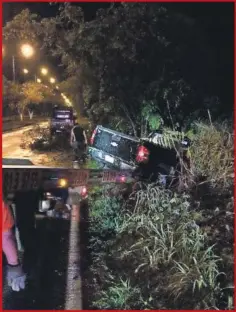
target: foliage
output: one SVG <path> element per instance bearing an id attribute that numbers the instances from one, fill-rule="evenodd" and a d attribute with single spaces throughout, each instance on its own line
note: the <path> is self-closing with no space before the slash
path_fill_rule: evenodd
<path id="1" fill-rule="evenodd" d="M 233 131 L 225 121 L 224 123 L 207 125 L 203 123 L 196 123 L 195 128 L 196 133 L 194 137 L 193 144 L 191 149 L 194 156 L 194 174 L 204 176 L 208 178 L 213 186 L 221 187 L 225 188 L 233 183 L 234 175 L 234 140 Z"/>
<path id="2" fill-rule="evenodd" d="M 36 49 L 39 45 L 38 38 L 38 23 L 39 15 L 31 13 L 29 9 L 25 9 L 15 16 L 11 21 L 7 22 L 3 29 L 3 42 L 11 49 L 11 53 L 14 53 L 19 50 L 17 45 L 24 43 L 31 43 Z"/>
<path id="3" fill-rule="evenodd" d="M 56 137 L 52 138 L 50 134 L 50 131 L 49 127 L 42 126 L 36 125 L 33 129 L 25 131 L 23 134 L 21 142 L 21 148 L 26 149 L 30 149 L 34 151 L 47 152 L 57 151 L 61 151 L 63 154 L 65 150 L 70 150 L 70 148 L 69 141 L 67 136 Z M 67 153 L 66 157 L 70 158 L 71 154 Z"/>
<path id="4" fill-rule="evenodd" d="M 22 84 L 16 83 L 9 81 L 5 78 L 3 80 L 3 95 L 4 111 L 9 113 L 9 109 L 14 113 L 18 113 L 22 118 L 27 109 L 29 113 L 33 111 L 37 111 L 42 113 L 44 111 L 50 111 L 52 106 L 48 105 L 42 105 L 50 102 L 57 103 L 61 103 L 61 98 L 54 95 L 52 89 L 42 84 L 31 81 Z M 37 108 L 40 104 L 40 109 Z"/>
<path id="5" fill-rule="evenodd" d="M 92 257 L 91 272 L 88 276 L 88 284 L 93 278 L 93 303 L 92 308 L 105 309 L 233 309 L 233 243 L 234 237 L 233 188 L 233 178 L 229 178 L 227 183 L 219 183 L 220 179 L 216 179 L 215 174 L 219 170 L 219 178 L 225 172 L 233 172 L 233 163 L 230 162 L 233 144 L 228 138 L 228 144 L 221 145 L 227 126 L 201 124 L 197 126 L 196 135 L 192 153 L 193 170 L 192 177 L 194 184 L 190 184 L 181 193 L 178 189 L 166 190 L 155 184 L 140 184 L 136 186 L 127 201 L 118 186 L 114 187 L 110 186 L 99 190 L 91 195 L 92 205 L 90 225 L 90 248 Z M 218 158 L 207 158 L 211 147 L 210 140 L 211 136 L 222 158 L 229 160 L 218 163 Z M 196 149 L 204 150 L 204 156 L 198 156 Z M 205 164 L 199 162 L 199 157 L 204 157 Z M 199 179 L 205 175 L 204 183 Z M 212 171 L 205 171 L 209 166 Z"/>
<path id="6" fill-rule="evenodd" d="M 113 198 L 107 197 L 107 192 L 106 188 L 98 200 L 94 203 L 91 205 L 93 205 L 93 209 L 91 213 L 92 222 L 93 226 L 92 227 L 95 232 L 98 228 L 101 235 L 105 234 L 105 235 L 109 234 L 110 231 L 114 229 L 116 222 L 118 222 L 118 218 L 120 211 L 120 206 L 121 198 L 120 196 L 115 199 Z"/>
<path id="7" fill-rule="evenodd" d="M 9 113 L 9 111 L 18 112 L 18 110 L 17 108 L 19 104 L 23 99 L 23 97 L 20 85 L 9 81 L 5 78 L 3 80 L 3 111 L 7 113 Z"/>
<path id="8" fill-rule="evenodd" d="M 202 30 L 194 19 L 181 13 L 171 10 L 164 4 L 124 3 L 117 5 L 113 5 L 108 9 L 98 10 L 96 17 L 89 21 L 85 20 L 83 10 L 78 6 L 68 3 L 60 5 L 57 17 L 42 19 L 28 10 L 24 10 L 4 27 L 4 40 L 20 41 L 25 40 L 33 44 L 41 45 L 44 50 L 61 60 L 66 76 L 61 86 L 71 97 L 74 107 L 81 116 L 87 115 L 93 123 L 101 123 L 135 135 L 145 135 L 149 131 L 154 129 L 162 123 L 173 129 L 177 126 L 184 128 L 198 117 L 204 117 L 209 108 L 214 119 L 221 114 L 223 107 L 217 94 L 212 94 L 211 81 L 215 80 L 214 73 L 215 66 L 212 49 L 205 39 Z M 192 60 L 200 58 L 200 63 Z"/>
<path id="9" fill-rule="evenodd" d="M 159 124 L 159 118 L 163 119 L 166 125 L 173 128 L 177 123 L 183 126 L 187 121 L 192 120 L 203 113 L 209 103 L 204 102 L 204 98 L 210 96 L 207 89 L 208 83 L 204 76 L 196 82 L 200 71 L 208 70 L 210 65 L 209 54 L 210 49 L 204 40 L 200 30 L 196 26 L 195 21 L 183 15 L 169 12 L 162 4 L 131 4 L 123 3 L 118 6 L 112 6 L 106 10 L 99 10 L 95 19 L 85 22 L 81 8 L 67 3 L 61 6 L 59 13 L 56 18 L 44 19 L 41 24 L 45 34 L 45 44 L 55 56 L 60 57 L 70 77 L 76 77 L 73 84 L 77 87 L 77 91 L 84 99 L 86 109 L 96 123 L 101 117 L 104 123 L 109 122 L 114 126 L 112 111 L 116 110 L 116 117 L 127 122 L 126 133 L 131 126 L 134 135 L 142 133 L 147 125 L 152 129 Z M 202 54 L 202 62 L 197 69 L 192 61 L 194 54 Z M 148 116 L 144 111 L 148 109 L 145 104 L 152 103 Z M 205 84 L 205 88 L 197 88 Z M 191 66 L 194 71 L 191 76 Z M 82 102 L 81 98 L 76 102 Z M 219 102 L 215 108 L 219 107 Z"/>
<path id="10" fill-rule="evenodd" d="M 136 299 L 140 297 L 140 291 L 138 288 L 131 286 L 130 281 L 128 280 L 124 280 L 120 279 L 119 283 L 116 282 L 111 284 L 107 290 L 101 292 L 101 296 L 99 300 L 95 302 L 96 306 L 100 309 L 113 309 L 113 310 L 117 309 L 128 310 L 132 306 L 131 302 L 135 302 Z M 140 302 L 137 302 L 137 307 L 139 303 Z"/>

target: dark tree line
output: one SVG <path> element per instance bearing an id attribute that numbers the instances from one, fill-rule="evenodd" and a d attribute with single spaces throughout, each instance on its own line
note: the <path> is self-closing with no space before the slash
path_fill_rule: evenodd
<path id="1" fill-rule="evenodd" d="M 65 2 L 60 8 L 56 17 L 43 19 L 36 17 L 26 10 L 21 13 L 22 18 L 34 26 L 26 31 L 21 27 L 25 37 L 37 38 L 37 42 L 52 55 L 60 59 L 66 71 L 66 80 L 61 84 L 61 88 L 72 95 L 75 107 L 79 113 L 88 115 L 94 123 L 99 123 L 138 135 L 143 134 L 148 130 L 158 127 L 162 122 L 168 127 L 174 128 L 178 126 L 185 128 L 198 118 L 206 118 L 208 109 L 213 119 L 231 116 L 233 107 L 224 105 L 220 97 L 220 92 L 211 87 L 214 80 L 216 60 L 214 56 L 216 52 L 207 41 L 205 34 L 193 18 L 157 3 L 123 3 L 119 5 L 113 5 L 108 9 L 99 9 L 95 18 L 86 22 L 84 12 L 80 7 Z M 11 22 L 4 27 L 5 40 L 9 40 L 16 25 Z"/>

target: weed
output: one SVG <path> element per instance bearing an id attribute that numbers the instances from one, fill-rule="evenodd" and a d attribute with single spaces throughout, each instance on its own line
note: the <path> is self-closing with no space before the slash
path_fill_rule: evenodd
<path id="1" fill-rule="evenodd" d="M 90 247 L 92 251 L 93 260 L 91 270 L 96 278 L 96 287 L 93 302 L 93 308 L 106 309 L 233 309 L 233 240 L 234 235 L 233 226 L 234 217 L 233 206 L 233 145 L 232 136 L 225 125 L 208 126 L 198 123 L 194 134 L 192 150 L 192 168 L 188 173 L 190 177 L 191 183 L 186 183 L 182 189 L 177 188 L 165 189 L 156 184 L 137 183 L 129 197 L 125 201 L 120 188 L 108 186 L 98 190 L 99 196 L 92 195 L 91 204 Z"/>

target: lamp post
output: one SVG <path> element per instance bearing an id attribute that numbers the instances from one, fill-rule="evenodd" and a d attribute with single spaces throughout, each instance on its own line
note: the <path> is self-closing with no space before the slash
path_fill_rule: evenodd
<path id="1" fill-rule="evenodd" d="M 28 59 L 32 57 L 33 56 L 35 51 L 34 50 L 32 46 L 28 44 L 23 44 L 20 49 L 21 50 L 21 54 L 26 58 Z M 12 65 L 13 79 L 14 83 L 16 80 L 16 56 L 14 55 L 12 55 Z M 3 47 L 2 52 L 6 53 L 5 52 L 5 49 Z"/>
<path id="2" fill-rule="evenodd" d="M 16 79 L 16 75 L 15 62 L 15 57 L 13 54 L 12 58 L 12 62 L 13 76 L 13 81 L 15 84 Z"/>

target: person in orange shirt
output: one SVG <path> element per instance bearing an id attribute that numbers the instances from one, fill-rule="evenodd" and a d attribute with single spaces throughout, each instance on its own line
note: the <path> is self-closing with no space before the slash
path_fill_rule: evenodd
<path id="1" fill-rule="evenodd" d="M 2 201 L 2 222 L 3 220 L 2 227 L 2 248 L 7 260 L 7 278 L 8 284 L 14 291 L 18 291 L 25 288 L 25 284 L 26 276 L 22 269 L 21 263 L 20 262 L 18 256 L 17 246 L 15 236 L 13 231 L 14 221 L 12 214 L 8 205 Z"/>

